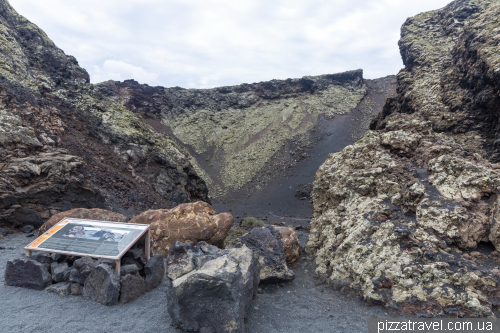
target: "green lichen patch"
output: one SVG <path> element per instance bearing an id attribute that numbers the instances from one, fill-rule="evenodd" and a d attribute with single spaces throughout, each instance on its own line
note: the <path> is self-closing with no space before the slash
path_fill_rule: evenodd
<path id="1" fill-rule="evenodd" d="M 225 194 L 228 189 L 239 189 L 250 181 L 282 147 L 287 141 L 295 141 L 299 145 L 308 145 L 308 141 L 302 141 L 306 133 L 310 132 L 316 125 L 320 114 L 324 114 L 329 117 L 333 117 L 337 114 L 346 114 L 355 108 L 366 93 L 366 87 L 360 86 L 356 88 L 337 85 L 332 85 L 325 89 L 313 94 L 301 94 L 292 98 L 269 100 L 262 99 L 248 107 L 242 108 L 230 108 L 217 110 L 209 109 L 201 109 L 194 112 L 188 112 L 172 117 L 167 114 L 163 118 L 163 123 L 171 128 L 176 136 L 185 144 L 191 146 L 196 153 L 200 155 L 215 147 L 216 151 L 215 155 L 221 162 L 219 173 L 215 174 L 197 169 L 198 173 L 203 174 L 210 188 L 212 196 L 219 196 Z M 244 97 L 251 100 L 258 100 L 257 96 L 248 95 Z M 201 164 L 197 162 L 197 167 L 200 168 Z"/>

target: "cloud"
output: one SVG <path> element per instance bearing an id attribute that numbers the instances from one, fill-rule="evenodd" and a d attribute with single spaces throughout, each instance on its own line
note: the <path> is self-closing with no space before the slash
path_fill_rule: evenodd
<path id="1" fill-rule="evenodd" d="M 135 79 L 136 81 L 149 83 L 152 85 L 156 84 L 159 76 L 158 74 L 148 72 L 141 67 L 129 64 L 122 61 L 110 60 L 105 60 L 102 66 L 94 65 L 92 69 L 93 77 L 93 82 L 100 82 L 104 81 L 109 80 L 123 81 L 129 79 Z"/>
<path id="2" fill-rule="evenodd" d="M 276 0 L 272 1 L 258 0 L 102 0 L 9 0 L 16 10 L 43 29 L 55 43 L 67 53 L 74 55 L 89 72 L 92 83 L 112 79 L 127 79 L 131 75 L 140 82 L 152 85 L 175 86 L 190 88 L 207 88 L 218 86 L 332 73 L 362 68 L 366 78 L 374 78 L 397 73 L 403 66 L 397 45 L 400 28 L 406 19 L 421 12 L 441 8 L 450 0 L 422 0 L 418 1 L 398 0 Z"/>

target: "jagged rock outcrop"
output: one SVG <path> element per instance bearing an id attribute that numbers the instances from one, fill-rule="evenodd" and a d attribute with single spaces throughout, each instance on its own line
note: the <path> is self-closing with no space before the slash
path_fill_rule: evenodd
<path id="1" fill-rule="evenodd" d="M 386 129 L 379 131 L 371 131 L 360 141 L 331 156 L 317 172 L 313 188 L 314 218 L 311 223 L 311 234 L 305 250 L 316 255 L 316 274 L 326 276 L 335 284 L 359 290 L 370 304 L 380 304 L 407 313 L 415 314 L 421 312 L 427 315 L 439 315 L 451 309 L 463 316 L 490 316 L 500 294 L 500 271 L 495 268 L 500 260 L 500 252 L 486 249 L 481 252 L 475 249 L 481 242 L 498 244 L 496 213 L 498 206 L 497 194 L 500 190 L 500 166 L 489 162 L 478 155 L 467 151 L 456 141 L 432 130 L 431 123 L 415 115 L 392 115 L 387 118 Z"/>
<path id="2" fill-rule="evenodd" d="M 90 83 L 88 73 L 79 66 L 75 58 L 67 55 L 55 45 L 42 30 L 17 13 L 6 0 L 0 0 L 0 143 L 0 224 L 11 224 L 16 221 L 38 225 L 55 213 L 74 208 L 105 208 L 119 211 L 130 217 L 150 208 L 170 208 L 177 204 L 197 200 L 209 201 L 206 185 L 193 169 L 186 153 L 173 142 L 167 135 L 157 132 L 137 115 L 104 95 Z"/>
<path id="3" fill-rule="evenodd" d="M 174 138 L 189 151 L 192 157 L 191 162 L 209 186 L 212 196 L 219 197 L 244 186 L 261 173 L 265 175 L 268 170 L 274 167 L 287 168 L 297 162 L 298 157 L 287 153 L 298 151 L 315 143 L 313 131 L 321 114 L 331 117 L 348 113 L 355 109 L 366 94 L 367 88 L 363 79 L 362 69 L 338 74 L 304 77 L 300 79 L 279 80 L 210 89 L 192 89 L 152 87 L 129 80 L 123 82 L 109 81 L 98 84 L 96 88 L 103 95 L 111 98 L 133 112 L 141 115 L 157 130 L 168 134 Z"/>
<path id="4" fill-rule="evenodd" d="M 465 1 L 459 0 L 438 11 L 424 13 L 408 19 L 403 27 L 400 47 L 406 68 L 398 74 L 398 97 L 388 100 L 382 113 L 371 124 L 371 129 L 361 140 L 330 156 L 316 174 L 311 197 L 314 207 L 310 238 L 305 250 L 316 255 L 316 273 L 338 286 L 353 288 L 370 304 L 380 304 L 399 312 L 429 316 L 445 315 L 472 316 L 492 316 L 498 311 L 500 292 L 500 272 L 497 268 L 500 261 L 498 217 L 500 182 L 500 165 L 496 164 L 498 152 L 495 148 L 499 89 L 497 46 L 499 1 Z"/>
<path id="5" fill-rule="evenodd" d="M 383 111 L 371 124 L 371 129 L 383 129 L 386 123 L 385 116 L 394 113 L 418 113 L 431 122 L 435 131 L 449 133 L 457 137 L 470 149 L 491 161 L 498 162 L 500 158 L 497 148 L 500 142 L 500 94 L 500 63 L 498 43 L 500 24 L 496 19 L 500 14 L 499 1 L 471 0 L 457 0 L 440 10 L 423 13 L 408 19 L 402 27 L 399 45 L 405 67 L 398 75 L 398 96 L 388 100 Z"/>
<path id="6" fill-rule="evenodd" d="M 195 245 L 191 243 L 183 244 L 177 241 L 170 249 L 168 258 L 167 275 L 171 281 L 167 288 L 167 310 L 174 323 L 186 331 L 195 332 L 245 332 L 245 321 L 252 299 L 256 295 L 259 282 L 259 261 L 251 250 L 245 247 L 236 249 L 221 250 L 214 246 L 201 242 Z"/>

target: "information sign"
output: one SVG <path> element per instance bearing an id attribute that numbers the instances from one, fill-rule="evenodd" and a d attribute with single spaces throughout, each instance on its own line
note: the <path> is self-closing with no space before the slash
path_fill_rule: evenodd
<path id="1" fill-rule="evenodd" d="M 65 218 L 24 248 L 28 251 L 41 251 L 79 256 L 88 256 L 107 259 L 118 260 L 147 232 L 146 250 L 146 254 L 149 259 L 149 225 L 123 223 L 88 220 L 69 218 Z"/>

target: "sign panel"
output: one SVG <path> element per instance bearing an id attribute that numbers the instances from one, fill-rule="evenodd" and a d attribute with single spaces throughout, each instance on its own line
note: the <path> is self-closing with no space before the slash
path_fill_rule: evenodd
<path id="1" fill-rule="evenodd" d="M 66 218 L 61 221 L 42 235 L 29 244 L 25 249 L 32 251 L 41 251 L 82 256 L 100 257 L 117 260 L 142 236 L 150 229 L 149 225 L 122 223 Z"/>

